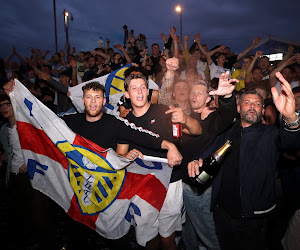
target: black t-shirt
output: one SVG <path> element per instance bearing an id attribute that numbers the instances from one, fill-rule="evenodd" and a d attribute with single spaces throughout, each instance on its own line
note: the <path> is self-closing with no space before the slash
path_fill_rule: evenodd
<path id="1" fill-rule="evenodd" d="M 168 109 L 168 107 L 164 105 L 160 104 L 151 104 L 147 112 L 141 117 L 137 117 L 131 112 L 125 117 L 129 122 L 133 123 L 137 126 L 154 132 L 160 135 L 164 139 L 172 142 L 172 128 L 171 115 L 166 115 L 165 113 Z M 167 150 L 154 150 L 148 147 L 143 147 L 134 143 L 130 143 L 130 150 L 135 148 L 141 151 L 143 154 L 152 156 L 161 157 L 166 157 Z M 121 143 L 127 144 L 129 141 L 124 141 Z"/>
<path id="2" fill-rule="evenodd" d="M 62 117 L 71 130 L 83 137 L 89 140 L 106 149 L 109 148 L 116 150 L 117 143 L 122 140 L 133 141 L 138 144 L 143 145 L 148 145 L 153 148 L 160 149 L 162 138 L 151 135 L 132 128 L 128 124 L 124 123 L 122 118 L 117 119 L 116 117 L 103 113 L 102 117 L 98 121 L 92 122 L 86 121 L 86 113 L 79 113 L 81 114 L 69 115 Z"/>
<path id="3" fill-rule="evenodd" d="M 169 110 L 168 106 L 160 104 L 151 104 L 147 112 L 143 116 L 139 117 L 135 117 L 131 111 L 125 118 L 136 125 L 152 131 L 158 134 L 165 140 L 172 142 L 173 140 L 172 129 L 171 114 L 165 114 L 165 111 Z M 140 151 L 145 155 L 160 157 L 167 158 L 167 150 L 157 150 L 150 147 L 142 147 L 136 144 L 130 143 L 129 142 L 130 150 L 135 148 Z M 172 173 L 170 182 L 174 182 L 181 179 L 181 173 L 180 171 L 181 165 L 173 167 Z M 125 141 L 121 143 L 127 143 Z"/>

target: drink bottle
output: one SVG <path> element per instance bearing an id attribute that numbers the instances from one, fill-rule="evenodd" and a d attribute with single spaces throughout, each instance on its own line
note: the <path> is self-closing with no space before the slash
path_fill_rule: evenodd
<path id="1" fill-rule="evenodd" d="M 173 134 L 173 142 L 176 147 L 179 148 L 182 146 L 182 124 L 177 122 L 173 122 L 172 124 Z M 179 105 L 178 104 L 174 104 L 174 107 L 179 107 Z"/>
<path id="2" fill-rule="evenodd" d="M 225 144 L 219 149 L 214 153 L 208 157 L 203 161 L 203 165 L 199 169 L 199 174 L 194 177 L 191 177 L 193 183 L 197 185 L 198 186 L 203 186 L 207 187 L 208 185 L 207 184 L 211 178 L 211 177 L 216 175 L 219 170 L 221 165 L 220 164 L 222 161 L 225 155 L 228 151 L 230 149 L 232 142 L 228 139 Z"/>

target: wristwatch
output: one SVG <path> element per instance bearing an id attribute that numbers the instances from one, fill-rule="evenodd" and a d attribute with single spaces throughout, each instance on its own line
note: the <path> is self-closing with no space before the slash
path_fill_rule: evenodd
<path id="1" fill-rule="evenodd" d="M 297 120 L 295 122 L 291 123 L 285 122 L 287 121 L 283 118 L 285 117 L 282 117 L 283 125 L 288 128 L 295 126 L 300 124 L 300 112 L 297 111 L 295 112 L 297 116 Z"/>

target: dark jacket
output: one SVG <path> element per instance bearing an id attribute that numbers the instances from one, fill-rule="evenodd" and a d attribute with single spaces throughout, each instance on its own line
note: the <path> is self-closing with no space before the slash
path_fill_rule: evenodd
<path id="1" fill-rule="evenodd" d="M 296 131 L 287 131 L 281 127 L 277 128 L 276 126 L 266 125 L 259 123 L 243 129 L 241 133 L 240 154 L 240 190 L 241 200 L 242 216 L 246 218 L 251 218 L 266 214 L 276 206 L 276 168 L 279 155 L 279 150 L 284 149 L 300 148 L 299 138 L 300 130 Z M 218 137 L 200 157 L 204 159 L 225 143 L 235 129 L 240 129 L 240 123 L 238 120 L 230 130 Z M 213 186 L 211 206 L 213 210 L 218 204 L 222 178 L 222 172 L 226 165 L 231 164 L 225 157 L 220 171 L 215 178 L 213 182 Z"/>

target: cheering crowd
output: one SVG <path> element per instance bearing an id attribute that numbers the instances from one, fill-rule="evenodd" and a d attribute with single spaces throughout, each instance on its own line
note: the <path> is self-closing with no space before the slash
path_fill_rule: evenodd
<path id="1" fill-rule="evenodd" d="M 118 44 L 110 48 L 110 41 L 91 51 L 62 51 L 55 53 L 48 59 L 49 50 L 31 49 L 31 56 L 23 58 L 14 47 L 9 56 L 1 62 L 0 77 L 1 146 L 1 179 L 6 181 L 7 191 L 11 193 L 13 214 L 19 213 L 21 218 L 17 231 L 24 232 L 30 228 L 39 235 L 39 242 L 34 242 L 39 249 L 58 249 L 55 237 L 55 228 L 50 209 L 55 204 L 50 204 L 46 196 L 31 188 L 16 129 L 16 123 L 9 95 L 13 88 L 13 79 L 17 78 L 31 93 L 50 109 L 62 118 L 73 131 L 104 148 L 112 148 L 120 155 L 130 160 L 149 155 L 167 158 L 169 165 L 173 168 L 167 195 L 156 222 L 146 237 L 146 249 L 251 249 L 272 249 L 271 243 L 274 236 L 284 249 L 299 249 L 299 235 L 292 233 L 299 228 L 300 210 L 300 116 L 300 55 L 294 46 L 290 45 L 282 60 L 271 63 L 261 50 L 252 55 L 251 50 L 260 42 L 259 36 L 241 52 L 235 55 L 228 46 L 220 45 L 210 49 L 200 41 L 200 34 L 195 34 L 193 44 L 189 47 L 189 37 L 185 36 L 183 42 L 176 34 L 176 29 L 172 27 L 169 35 L 160 34 L 165 46 L 162 51 L 157 43 L 151 44 L 151 54 L 145 36 L 141 34 L 137 39 L 131 34 L 124 45 Z M 148 134 L 132 131 L 118 119 L 101 111 L 106 103 L 105 88 L 96 80 L 119 69 L 128 64 L 132 64 L 124 73 L 124 94 L 118 102 L 118 116 L 147 130 Z M 224 159 L 220 170 L 203 192 L 190 179 L 200 173 L 203 160 L 223 145 L 226 140 L 232 140 L 232 147 Z M 76 108 L 70 97 L 70 88 L 88 81 L 82 89 L 85 113 L 76 115 Z M 284 216 L 276 236 L 272 230 L 272 223 L 277 222 L 276 182 L 280 179 Z M 83 225 L 68 221 L 67 232 L 72 232 L 67 249 L 85 249 L 74 235 L 80 230 L 87 236 Z M 172 124 L 182 124 L 182 135 L 174 140 Z M 109 247 L 120 250 L 122 243 L 117 240 Z M 160 139 L 154 138 L 152 134 L 160 134 Z M 138 244 L 140 235 L 136 232 Z"/>

